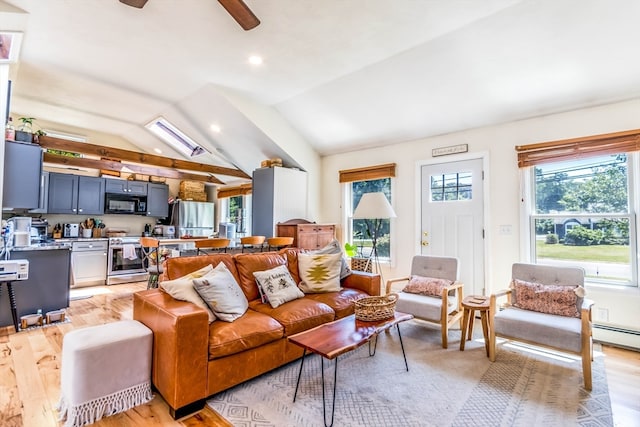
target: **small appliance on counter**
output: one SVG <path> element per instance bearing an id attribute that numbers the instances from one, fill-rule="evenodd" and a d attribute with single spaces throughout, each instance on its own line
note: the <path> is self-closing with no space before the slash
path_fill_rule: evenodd
<path id="1" fill-rule="evenodd" d="M 79 224 L 75 223 L 75 224 L 68 223 L 63 225 L 62 229 L 63 227 L 62 233 L 64 238 L 70 238 L 79 237 Z"/>
<path id="2" fill-rule="evenodd" d="M 33 218 L 31 224 L 30 233 L 31 243 L 39 243 L 47 241 L 48 224 L 48 220 L 41 218 Z"/>
<path id="3" fill-rule="evenodd" d="M 162 229 L 163 231 L 162 235 L 165 237 L 171 237 L 171 238 L 175 237 L 175 226 L 171 225 L 162 225 Z"/>
<path id="4" fill-rule="evenodd" d="M 21 247 L 30 246 L 31 242 L 31 225 L 32 217 L 13 217 L 8 219 L 9 228 L 13 233 L 13 246 L 17 247 Z"/>

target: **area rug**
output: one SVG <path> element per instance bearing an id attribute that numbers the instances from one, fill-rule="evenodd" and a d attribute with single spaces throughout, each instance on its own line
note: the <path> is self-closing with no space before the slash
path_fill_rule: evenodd
<path id="1" fill-rule="evenodd" d="M 593 366 L 593 391 L 587 392 L 583 387 L 580 359 L 509 343 L 500 344 L 496 363 L 491 363 L 487 357 L 482 339 L 468 341 L 463 352 L 459 351 L 458 331 L 451 331 L 449 349 L 441 349 L 440 331 L 411 320 L 400 325 L 409 368 L 406 372 L 396 329 L 380 335 L 375 356 L 370 357 L 367 344 L 341 357 L 338 362 L 337 387 L 334 425 L 344 427 L 369 426 L 613 426 L 612 414 L 602 353 L 596 351 Z M 317 354 L 306 357 L 296 403 L 293 399 L 300 362 L 294 362 L 210 398 L 206 403 L 237 427 L 314 427 L 323 425 L 320 358 Z M 332 384 L 334 364 L 325 362 L 325 381 Z M 333 390 L 327 387 L 327 392 L 330 397 Z"/>

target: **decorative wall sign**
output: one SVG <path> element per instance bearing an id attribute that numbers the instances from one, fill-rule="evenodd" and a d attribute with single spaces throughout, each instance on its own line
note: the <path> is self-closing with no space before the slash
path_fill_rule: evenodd
<path id="1" fill-rule="evenodd" d="M 468 144 L 459 144 L 459 145 L 437 148 L 432 149 L 432 156 L 434 157 L 455 154 L 468 152 Z"/>
<path id="2" fill-rule="evenodd" d="M 13 62 L 17 61 L 19 51 L 22 39 L 22 33 L 18 32 L 0 31 L 0 63 L 4 63 Z"/>

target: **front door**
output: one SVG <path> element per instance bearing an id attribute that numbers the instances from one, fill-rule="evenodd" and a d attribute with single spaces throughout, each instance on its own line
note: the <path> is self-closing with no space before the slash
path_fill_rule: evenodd
<path id="1" fill-rule="evenodd" d="M 465 160 L 425 165 L 421 166 L 421 251 L 422 255 L 447 256 L 456 256 L 459 260 L 459 280 L 465 284 L 464 295 L 480 295 L 484 293 L 484 253 L 483 182 L 482 159 Z"/>

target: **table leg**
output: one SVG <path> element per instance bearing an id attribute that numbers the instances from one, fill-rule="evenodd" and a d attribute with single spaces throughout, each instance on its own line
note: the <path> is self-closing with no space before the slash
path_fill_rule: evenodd
<path id="1" fill-rule="evenodd" d="M 303 352 L 303 357 L 302 355 L 300 367 L 295 389 L 293 401 L 294 402 L 296 401 L 297 393 L 301 376 L 303 366 L 306 353 L 306 347 Z"/>
<path id="2" fill-rule="evenodd" d="M 376 351 L 377 347 L 377 343 L 378 335 L 376 335 L 370 339 L 368 343 L 369 351 L 369 355 L 370 357 L 375 356 Z M 371 342 L 373 341 L 374 339 L 373 352 L 372 349 Z"/>
<path id="3" fill-rule="evenodd" d="M 19 332 L 19 326 L 17 314 L 17 308 L 15 298 L 15 294 L 11 282 L 6 282 L 7 284 L 8 291 L 11 311 L 13 322 L 15 329 L 16 332 Z"/>
<path id="4" fill-rule="evenodd" d="M 403 344 L 402 338 L 399 327 L 399 324 L 396 324 L 396 327 L 399 335 L 399 339 L 402 351 L 406 369 L 407 373 L 409 370 L 405 352 Z"/>
<path id="5" fill-rule="evenodd" d="M 468 327 L 468 335 L 467 340 L 471 341 L 473 338 L 473 332 L 475 320 L 475 311 L 474 309 L 470 309 L 469 317 L 468 322 L 469 326 Z"/>
<path id="6" fill-rule="evenodd" d="M 489 357 L 489 341 L 488 334 L 489 336 L 488 319 L 487 310 L 482 310 L 481 313 L 481 319 L 482 325 L 485 344 L 485 346 L 487 357 Z"/>
<path id="7" fill-rule="evenodd" d="M 336 395 L 337 375 L 337 366 L 338 356 L 334 360 L 334 377 L 333 398 L 331 414 L 331 423 L 327 425 L 326 414 L 326 404 L 325 391 L 324 368 L 324 359 L 325 358 L 321 357 L 321 367 L 322 381 L 323 403 L 323 419 L 325 427 L 330 427 L 334 424 L 335 404 Z"/>
<path id="8" fill-rule="evenodd" d="M 467 339 L 467 333 L 469 326 L 469 321 L 471 310 L 467 308 L 463 308 L 463 324 L 461 334 L 460 347 L 460 351 L 464 351 L 465 345 L 465 343 Z"/>

